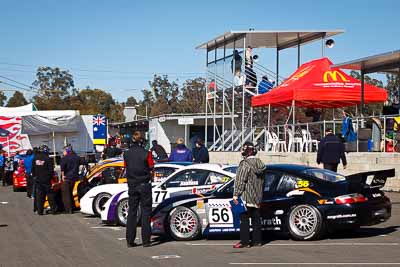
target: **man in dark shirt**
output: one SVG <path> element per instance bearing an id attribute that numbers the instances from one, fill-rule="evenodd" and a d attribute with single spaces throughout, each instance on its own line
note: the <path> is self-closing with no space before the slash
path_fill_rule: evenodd
<path id="1" fill-rule="evenodd" d="M 160 145 L 158 143 L 156 140 L 153 140 L 152 143 L 153 146 L 152 147 L 150 150 L 150 151 L 155 153 L 157 157 L 156 160 L 161 162 L 166 161 L 168 161 L 168 156 L 164 148 Z"/>
<path id="2" fill-rule="evenodd" d="M 72 194 L 75 181 L 79 179 L 79 173 L 80 159 L 73 151 L 71 146 L 65 146 L 63 154 L 65 156 L 61 160 L 60 166 L 61 168 L 62 180 L 63 182 L 61 186 L 62 198 L 64 206 L 65 212 L 72 214 L 73 212 L 73 198 Z"/>
<path id="3" fill-rule="evenodd" d="M 38 152 L 34 156 L 32 167 L 32 176 L 35 177 L 35 199 L 37 207 L 37 211 L 38 215 L 43 215 L 44 205 L 45 199 L 47 195 L 50 206 L 52 214 L 55 214 L 55 206 L 54 195 L 51 186 L 51 180 L 53 176 L 54 172 L 54 167 L 53 162 L 50 158 L 48 154 L 48 147 L 45 145 L 41 145 Z"/>
<path id="4" fill-rule="evenodd" d="M 195 149 L 194 147 L 193 152 L 194 162 L 197 163 L 209 163 L 209 154 L 207 149 L 203 143 L 204 142 L 200 139 L 197 139 L 196 143 L 195 144 Z"/>
<path id="5" fill-rule="evenodd" d="M 151 237 L 150 216 L 152 209 L 152 188 L 151 184 L 152 180 L 152 172 L 154 165 L 151 152 L 148 151 L 143 147 L 142 136 L 140 132 L 136 131 L 133 135 L 133 144 L 129 150 L 124 153 L 123 157 L 126 170 L 128 184 L 129 206 L 127 222 L 126 237 L 128 247 L 132 247 L 136 246 L 135 241 L 136 236 L 137 218 L 138 205 L 140 203 L 142 215 L 141 220 L 142 243 L 144 247 L 151 247 Z"/>
<path id="6" fill-rule="evenodd" d="M 346 168 L 347 164 L 344 148 L 342 141 L 338 137 L 334 135 L 332 129 L 327 128 L 326 132 L 326 136 L 320 140 L 317 156 L 317 163 L 319 164 L 323 163 L 324 169 L 330 170 L 336 172 L 341 159 L 344 169 Z"/>
<path id="7" fill-rule="evenodd" d="M 116 144 L 113 142 L 112 142 L 109 147 L 106 147 L 103 153 L 103 159 L 107 159 L 116 157 L 122 154 L 122 150 L 119 148 L 117 148 Z"/>

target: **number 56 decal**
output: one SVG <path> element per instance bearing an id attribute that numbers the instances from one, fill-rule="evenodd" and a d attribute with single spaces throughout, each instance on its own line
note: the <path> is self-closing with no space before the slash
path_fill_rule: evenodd
<path id="1" fill-rule="evenodd" d="M 231 210 L 227 207 L 210 207 L 209 212 L 209 222 L 212 224 L 218 223 L 219 224 L 225 224 L 225 223 L 229 224 L 233 223 L 233 218 Z"/>
<path id="2" fill-rule="evenodd" d="M 301 180 L 297 182 L 297 188 L 305 188 L 309 187 L 310 183 L 309 185 L 309 181 L 305 180 Z"/>

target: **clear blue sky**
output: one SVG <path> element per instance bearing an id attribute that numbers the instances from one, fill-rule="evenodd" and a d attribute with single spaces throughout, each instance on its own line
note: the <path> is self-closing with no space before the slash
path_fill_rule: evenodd
<path id="1" fill-rule="evenodd" d="M 125 101 L 128 96 L 142 97 L 139 90 L 147 87 L 153 73 L 169 73 L 172 80 L 178 78 L 180 82 L 204 72 L 205 64 L 205 55 L 204 51 L 194 49 L 197 45 L 229 30 L 246 30 L 253 27 L 257 30 L 317 29 L 345 29 L 346 33 L 335 38 L 336 46 L 326 54 L 336 63 L 400 48 L 400 1 L 395 0 L 319 1 L 315 0 L 291 1 L 250 1 L 207 1 L 144 1 L 106 1 L 96 0 L 66 1 L 42 0 L 8 1 L 4 0 L 0 5 L 0 75 L 8 77 L 30 85 L 35 77 L 36 66 L 56 66 L 67 69 L 74 75 L 76 87 L 100 88 L 112 93 L 119 101 Z M 295 70 L 296 62 L 295 51 L 285 51 L 282 55 L 282 64 L 281 73 L 286 76 Z M 303 62 L 320 56 L 320 43 L 305 48 L 301 58 Z M 275 59 L 271 55 L 271 60 L 265 59 L 272 68 Z M 0 88 L 11 88 L 5 86 L 0 84 Z M 107 69 L 113 72 L 100 72 Z"/>

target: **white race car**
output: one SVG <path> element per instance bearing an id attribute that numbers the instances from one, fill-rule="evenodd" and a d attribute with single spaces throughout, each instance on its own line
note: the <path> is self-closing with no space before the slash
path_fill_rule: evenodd
<path id="1" fill-rule="evenodd" d="M 194 164 L 196 165 L 187 166 L 171 175 L 163 182 L 152 188 L 153 209 L 161 202 L 173 196 L 192 194 L 200 194 L 216 188 L 233 178 L 236 174 L 223 170 L 221 165 L 215 164 Z M 126 190 L 114 194 L 106 203 L 101 213 L 102 222 L 108 224 L 117 224 L 125 226 L 127 221 L 128 207 L 128 191 Z M 138 218 L 140 218 L 140 212 Z"/>
<path id="2" fill-rule="evenodd" d="M 100 213 L 104 205 L 112 195 L 119 192 L 124 191 L 128 189 L 127 183 L 121 183 L 119 184 L 106 184 L 97 186 L 91 189 L 80 199 L 80 203 L 81 213 L 89 215 L 93 215 L 100 216 Z M 155 165 L 154 170 L 154 178 L 155 182 L 154 185 L 158 184 L 164 180 L 170 175 L 176 171 L 183 168 L 185 166 L 179 164 L 171 163 L 161 163 Z M 126 177 L 124 169 L 121 177 Z"/>

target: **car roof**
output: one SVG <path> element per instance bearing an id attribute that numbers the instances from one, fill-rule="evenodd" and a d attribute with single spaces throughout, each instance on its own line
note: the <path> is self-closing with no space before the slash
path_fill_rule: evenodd
<path id="1" fill-rule="evenodd" d="M 309 169 L 315 169 L 315 167 L 308 166 L 304 165 L 294 164 L 267 164 L 266 166 L 267 170 L 287 171 L 294 172 L 302 172 Z"/>

